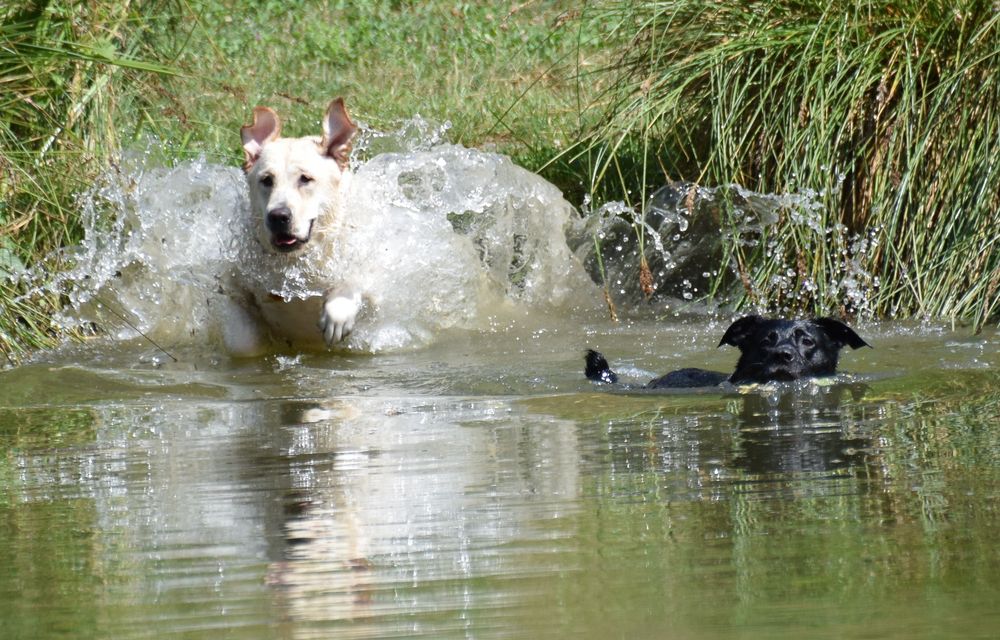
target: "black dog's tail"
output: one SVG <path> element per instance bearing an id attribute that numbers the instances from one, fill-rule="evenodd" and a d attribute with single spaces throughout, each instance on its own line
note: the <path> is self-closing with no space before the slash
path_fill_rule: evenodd
<path id="1" fill-rule="evenodd" d="M 616 383 L 619 377 L 611 370 L 607 361 L 603 355 L 596 351 L 588 349 L 585 358 L 585 374 L 587 378 L 595 382 L 610 383 Z"/>

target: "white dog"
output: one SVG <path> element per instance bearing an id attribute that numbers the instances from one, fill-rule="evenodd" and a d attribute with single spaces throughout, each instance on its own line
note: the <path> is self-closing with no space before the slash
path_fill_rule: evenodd
<path id="1" fill-rule="evenodd" d="M 445 144 L 426 149 L 377 154 L 351 173 L 347 165 L 356 128 L 340 99 L 331 102 L 322 121 L 322 137 L 282 138 L 278 115 L 263 106 L 253 110 L 253 123 L 241 129 L 250 205 L 222 230 L 221 300 L 212 295 L 212 317 L 222 319 L 222 341 L 232 355 L 260 355 L 275 346 L 300 351 L 335 346 L 355 351 L 374 352 L 428 343 L 445 330 L 490 328 L 507 317 L 522 317 L 528 309 L 553 310 L 596 297 L 582 293 L 593 284 L 566 244 L 565 230 L 578 216 L 554 186 L 502 156 Z"/>
<path id="2" fill-rule="evenodd" d="M 345 282 L 328 282 L 330 275 L 308 266 L 323 263 L 325 257 L 335 250 L 334 241 L 350 177 L 348 162 L 352 139 L 357 129 L 347 113 L 342 98 L 330 103 L 323 120 L 323 137 L 280 138 L 281 123 L 276 113 L 267 107 L 254 108 L 252 124 L 242 127 L 241 134 L 245 156 L 244 169 L 249 187 L 251 223 L 257 243 L 249 252 L 249 257 L 237 279 L 247 298 L 239 317 L 228 322 L 224 338 L 230 353 L 250 355 L 262 352 L 268 339 L 293 345 L 320 344 L 321 337 L 328 347 L 340 341 L 351 332 L 362 305 L 362 293 Z M 281 295 L 282 283 L 291 273 L 299 276 L 299 287 L 295 295 Z M 304 295 L 301 291 L 313 291 L 315 295 Z"/>

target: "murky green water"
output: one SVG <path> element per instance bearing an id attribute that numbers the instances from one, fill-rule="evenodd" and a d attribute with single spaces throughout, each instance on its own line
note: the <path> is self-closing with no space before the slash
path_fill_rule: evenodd
<path id="1" fill-rule="evenodd" d="M 722 329 L 643 323 L 458 334 L 427 349 L 381 356 L 308 355 L 237 362 L 182 351 L 176 364 L 144 345 L 82 347 L 0 374 L 0 635 L 4 638 L 543 638 L 997 638 L 1000 623 L 1000 335 L 886 326 L 858 328 L 875 349 L 844 353 L 840 367 L 859 376 L 843 384 L 733 394 L 689 393 L 639 396 L 608 393 L 581 379 L 582 349 L 599 346 L 622 372 L 639 377 L 687 365 L 727 368 L 736 360 L 732 350 L 714 348 Z"/>

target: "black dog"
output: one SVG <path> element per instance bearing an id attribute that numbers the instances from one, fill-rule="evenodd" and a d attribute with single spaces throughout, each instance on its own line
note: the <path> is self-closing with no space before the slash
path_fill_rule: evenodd
<path id="1" fill-rule="evenodd" d="M 714 386 L 726 381 L 735 384 L 762 383 L 835 375 L 840 350 L 847 345 L 854 349 L 869 345 L 848 326 L 837 320 L 826 318 L 806 320 L 766 319 L 752 314 L 735 321 L 726 331 L 719 344 L 727 344 L 739 348 L 742 353 L 732 375 L 695 368 L 680 369 L 650 381 L 644 388 L 686 388 Z M 615 383 L 618 378 L 602 354 L 592 350 L 587 350 L 585 374 L 588 379 L 598 382 Z"/>

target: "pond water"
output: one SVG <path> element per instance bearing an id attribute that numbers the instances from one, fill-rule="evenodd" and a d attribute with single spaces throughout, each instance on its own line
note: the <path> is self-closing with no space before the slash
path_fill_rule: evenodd
<path id="1" fill-rule="evenodd" d="M 714 349 L 721 329 L 698 322 L 573 322 L 549 320 L 489 331 L 450 333 L 429 347 L 402 353 L 279 355 L 240 362 L 180 349 L 174 363 L 144 342 L 73 346 L 0 374 L 0 615 L 4 638 L 500 638 L 559 637 L 604 638 L 996 637 L 1000 622 L 1000 336 L 894 324 L 857 327 L 874 348 L 843 353 L 840 383 L 702 393 L 616 394 L 582 379 L 582 349 L 600 346 L 623 373 L 636 379 L 685 364 L 727 368 L 736 360 L 731 349 Z"/>
<path id="2" fill-rule="evenodd" d="M 732 369 L 735 351 L 715 348 L 731 317 L 724 313 L 678 316 L 662 299 L 642 313 L 619 276 L 627 270 L 629 213 L 613 206 L 597 213 L 610 227 L 573 231 L 575 212 L 552 186 L 498 156 L 430 142 L 418 130 L 417 145 L 370 135 L 367 145 L 382 155 L 357 167 L 361 243 L 346 252 L 368 286 L 382 294 L 374 317 L 363 318 L 345 349 L 319 353 L 277 353 L 249 360 L 227 357 L 212 326 L 231 270 L 246 267 L 238 240 L 247 204 L 240 172 L 201 161 L 161 170 L 142 160 L 82 199 L 87 239 L 54 259 L 63 274 L 24 274 L 69 302 L 64 323 L 100 323 L 105 337 L 43 354 L 0 373 L 0 635 L 4 638 L 579 638 L 996 638 L 1000 622 L 1000 337 L 994 326 L 979 334 L 932 325 L 861 322 L 854 327 L 873 348 L 842 353 L 840 377 L 830 383 L 650 394 L 616 392 L 583 379 L 583 350 L 601 348 L 625 381 L 640 382 L 681 366 Z M 689 225 L 685 211 L 663 209 L 654 274 L 683 307 L 701 285 L 705 220 Z M 603 264 L 625 321 L 606 321 L 602 295 L 586 274 L 588 233 L 605 237 Z M 284 279 L 257 284 L 286 299 L 308 295 L 306 280 L 289 271 Z M 802 198 L 756 196 L 755 228 Z"/>

